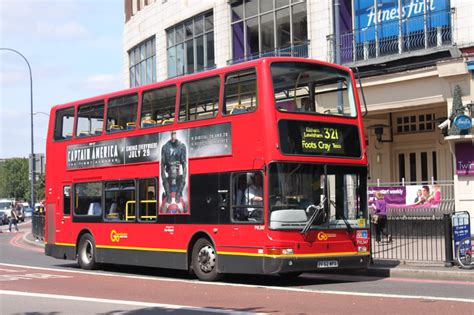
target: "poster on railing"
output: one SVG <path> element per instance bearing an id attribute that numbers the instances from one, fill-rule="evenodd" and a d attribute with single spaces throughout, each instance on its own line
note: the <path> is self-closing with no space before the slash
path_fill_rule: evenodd
<path id="1" fill-rule="evenodd" d="M 395 186 L 368 186 L 368 196 L 369 204 L 372 204 L 376 198 L 383 198 L 388 207 L 395 208 L 415 208 L 419 207 L 428 208 L 437 208 L 441 201 L 441 187 L 438 183 L 433 185 L 417 185 Z"/>

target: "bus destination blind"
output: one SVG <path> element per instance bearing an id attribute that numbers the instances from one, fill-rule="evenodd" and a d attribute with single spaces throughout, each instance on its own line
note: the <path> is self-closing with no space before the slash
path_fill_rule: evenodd
<path id="1" fill-rule="evenodd" d="M 333 156 L 342 157 L 361 157 L 360 141 L 358 129 L 355 125 L 351 125 L 321 122 L 282 120 L 279 123 L 279 130 L 281 150 L 284 154 L 299 155 Z"/>

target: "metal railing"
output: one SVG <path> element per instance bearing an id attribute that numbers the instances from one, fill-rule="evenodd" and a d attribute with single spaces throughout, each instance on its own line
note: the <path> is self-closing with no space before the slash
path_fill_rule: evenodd
<path id="1" fill-rule="evenodd" d="M 372 258 L 377 259 L 397 260 L 406 261 L 414 261 L 435 262 L 440 263 L 446 261 L 446 243 L 445 220 L 450 220 L 450 216 L 388 216 L 387 221 L 386 232 L 391 235 L 391 243 L 387 239 L 382 237 L 381 242 L 376 242 L 375 237 L 375 225 L 372 225 Z M 450 235 L 448 235 L 448 243 L 450 240 Z"/>
<path id="2" fill-rule="evenodd" d="M 453 27 L 451 10 L 435 11 L 428 14 L 380 24 L 340 35 L 340 51 L 342 63 L 348 63 L 361 61 L 365 61 L 385 56 L 398 55 L 419 50 L 433 49 L 445 46 L 449 46 L 453 43 L 452 39 Z M 328 36 L 329 60 L 334 60 L 333 41 L 335 40 L 334 35 Z"/>
<path id="3" fill-rule="evenodd" d="M 243 62 L 257 59 L 265 57 L 275 56 L 298 57 L 302 57 L 307 58 L 309 55 L 309 41 L 302 44 L 289 46 L 287 47 L 277 48 L 273 50 L 264 52 L 260 52 L 245 56 L 240 58 L 228 60 L 227 65 L 237 64 Z"/>
<path id="4" fill-rule="evenodd" d="M 451 242 L 451 236 L 446 234 L 446 220 L 450 220 L 450 214 L 455 213 L 454 186 L 454 181 L 435 181 L 432 178 L 430 182 L 382 182 L 378 181 L 368 186 L 391 187 L 413 185 L 432 185 L 436 184 L 441 186 L 441 200 L 437 206 L 431 206 L 401 207 L 391 206 L 387 207 L 387 221 L 386 232 L 391 235 L 393 241 L 389 242 L 385 237 L 380 243 L 376 242 L 375 225 L 372 225 L 372 257 L 376 259 L 398 260 L 405 261 L 417 261 L 441 263 L 447 261 L 446 252 L 447 242 Z"/>

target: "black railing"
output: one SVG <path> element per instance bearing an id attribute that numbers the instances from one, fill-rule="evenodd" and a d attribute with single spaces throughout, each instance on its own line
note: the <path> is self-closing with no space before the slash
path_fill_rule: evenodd
<path id="1" fill-rule="evenodd" d="M 372 225 L 372 258 L 377 259 L 395 260 L 404 261 L 446 262 L 449 257 L 446 257 L 446 247 L 452 241 L 451 234 L 447 235 L 445 230 L 446 220 L 450 221 L 450 216 L 439 212 L 435 213 L 417 214 L 403 214 L 395 212 L 392 213 L 388 212 L 386 231 L 391 237 L 391 241 L 386 237 L 382 236 L 380 242 L 376 241 L 375 225 Z"/>
<path id="2" fill-rule="evenodd" d="M 33 214 L 32 219 L 32 232 L 33 236 L 36 240 L 40 240 L 44 241 L 45 231 L 45 216 L 41 214 Z"/>
<path id="3" fill-rule="evenodd" d="M 302 44 L 289 46 L 275 49 L 270 51 L 256 53 L 239 58 L 228 60 L 227 63 L 229 65 L 241 63 L 247 61 L 253 60 L 265 57 L 277 56 L 296 57 L 300 57 L 307 58 L 309 55 L 309 41 Z"/>

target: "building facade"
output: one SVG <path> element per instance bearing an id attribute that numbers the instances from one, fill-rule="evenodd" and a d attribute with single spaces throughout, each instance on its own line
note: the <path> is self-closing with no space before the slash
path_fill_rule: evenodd
<path id="1" fill-rule="evenodd" d="M 339 63 L 352 68 L 361 78 L 363 89 L 358 91 L 367 104 L 367 114 L 364 119 L 369 161 L 369 183 L 430 183 L 448 181 L 453 183 L 457 210 L 468 210 L 474 218 L 474 156 L 472 127 L 458 133 L 449 131 L 456 115 L 451 112 L 456 89 L 465 109 L 464 114 L 473 118 L 474 86 L 474 2 L 465 0 L 230 0 L 125 0 L 124 59 L 124 78 L 126 85 L 131 87 L 256 58 L 276 55 L 305 57 Z"/>

